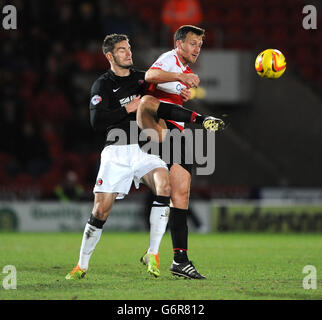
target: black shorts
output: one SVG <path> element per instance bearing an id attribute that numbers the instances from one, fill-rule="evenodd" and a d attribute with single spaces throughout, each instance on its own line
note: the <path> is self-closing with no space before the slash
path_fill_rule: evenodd
<path id="1" fill-rule="evenodd" d="M 139 145 L 143 150 L 145 152 L 159 156 L 167 165 L 169 170 L 172 166 L 175 163 L 179 164 L 191 174 L 192 172 L 193 163 L 194 159 L 191 154 L 193 149 L 189 146 L 190 144 L 186 142 L 185 136 L 182 136 L 181 130 L 176 126 L 170 122 L 166 121 L 167 126 L 170 131 L 171 135 L 169 145 L 165 145 L 164 141 L 163 143 L 150 142 L 152 141 L 148 138 L 149 144 L 143 143 Z M 173 142 L 175 138 L 178 142 L 180 138 L 180 142 L 179 146 Z"/>
<path id="2" fill-rule="evenodd" d="M 167 155 L 167 157 L 163 159 L 167 164 L 170 171 L 171 166 L 175 163 L 177 163 L 183 167 L 185 169 L 191 174 L 192 170 L 193 163 L 191 163 L 193 159 L 191 156 L 192 149 L 189 146 L 185 141 L 185 137 L 180 137 L 182 134 L 180 130 L 178 127 L 170 122 L 166 121 L 167 126 L 171 133 L 174 137 L 175 138 L 177 137 L 181 139 L 180 147 L 178 148 L 174 145 L 172 136 L 171 135 L 170 142 L 170 155 Z M 160 155 L 162 159 L 162 145 L 160 144 L 161 145 L 160 150 Z M 169 157 L 171 161 L 166 161 L 168 160 Z M 181 159 L 178 162 L 177 159 Z"/>

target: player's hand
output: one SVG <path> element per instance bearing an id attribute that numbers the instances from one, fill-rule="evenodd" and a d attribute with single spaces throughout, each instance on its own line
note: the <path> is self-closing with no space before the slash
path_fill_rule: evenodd
<path id="1" fill-rule="evenodd" d="M 199 79 L 198 75 L 191 73 L 180 73 L 179 76 L 180 78 L 178 79 L 189 87 L 187 88 L 198 87 L 199 83 L 200 83 L 200 79 Z"/>
<path id="2" fill-rule="evenodd" d="M 140 95 L 136 97 L 129 103 L 125 106 L 127 112 L 130 113 L 136 112 L 139 104 L 140 102 L 141 97 Z"/>
<path id="3" fill-rule="evenodd" d="M 181 97 L 183 98 L 183 102 L 188 102 L 186 101 L 190 100 L 191 96 L 191 92 L 190 90 L 186 88 L 182 88 L 180 92 Z"/>

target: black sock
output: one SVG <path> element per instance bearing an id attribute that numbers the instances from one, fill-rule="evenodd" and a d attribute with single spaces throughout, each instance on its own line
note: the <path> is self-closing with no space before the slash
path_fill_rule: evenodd
<path id="1" fill-rule="evenodd" d="M 159 204 L 160 202 L 160 206 L 168 205 L 169 207 L 170 201 L 170 195 L 169 197 L 165 196 L 156 195 L 154 198 L 154 201 L 158 202 Z M 158 206 L 156 205 L 151 205 L 154 206 Z"/>
<path id="2" fill-rule="evenodd" d="M 102 229 L 104 224 L 105 224 L 106 220 L 104 221 L 98 219 L 93 216 L 93 215 L 92 213 L 90 217 L 87 222 L 87 223 L 100 229 Z"/>
<path id="3" fill-rule="evenodd" d="M 169 223 L 171 233 L 174 255 L 174 262 L 180 263 L 188 261 L 187 251 L 188 241 L 187 211 L 189 210 L 174 208 L 170 208 L 170 212 Z"/>
<path id="4" fill-rule="evenodd" d="M 197 123 L 201 124 L 205 118 L 205 117 L 195 112 L 178 105 L 160 102 L 160 103 L 159 107 L 157 111 L 157 115 L 158 117 L 163 119 L 170 120 L 179 121 L 187 123 Z"/>

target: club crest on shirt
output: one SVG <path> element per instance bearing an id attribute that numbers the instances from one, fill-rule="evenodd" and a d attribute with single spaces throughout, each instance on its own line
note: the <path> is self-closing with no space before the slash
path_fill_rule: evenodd
<path id="1" fill-rule="evenodd" d="M 103 181 L 100 177 L 98 180 L 97 178 L 96 185 L 100 186 L 101 184 L 102 186 Z"/>
<path id="2" fill-rule="evenodd" d="M 92 97 L 91 102 L 93 105 L 96 105 L 102 101 L 102 97 L 98 95 L 96 95 Z"/>

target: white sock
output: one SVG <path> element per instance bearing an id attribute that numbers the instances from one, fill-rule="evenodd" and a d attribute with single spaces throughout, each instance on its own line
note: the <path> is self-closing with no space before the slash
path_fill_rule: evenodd
<path id="1" fill-rule="evenodd" d="M 100 238 L 102 233 L 102 229 L 86 223 L 85 229 L 83 235 L 82 243 L 81 245 L 79 261 L 78 263 L 79 267 L 87 271 L 89 265 L 89 261 L 94 250 Z"/>
<path id="2" fill-rule="evenodd" d="M 159 205 L 157 206 L 152 206 L 150 216 L 150 239 L 148 253 L 156 254 L 159 252 L 159 248 L 163 235 L 165 232 L 169 217 L 170 210 L 169 206 L 159 206 L 163 204 L 156 202 L 158 201 L 154 201 L 152 205 Z"/>

